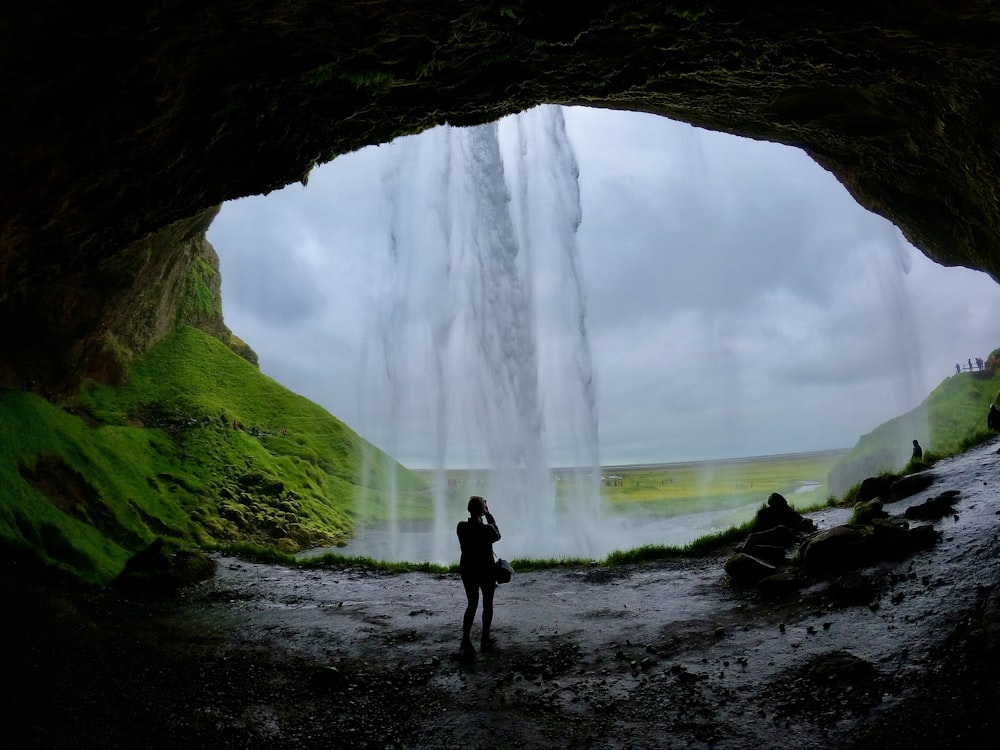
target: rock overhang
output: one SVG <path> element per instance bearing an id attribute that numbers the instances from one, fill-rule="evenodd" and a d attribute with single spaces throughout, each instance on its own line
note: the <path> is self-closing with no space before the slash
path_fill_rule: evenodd
<path id="1" fill-rule="evenodd" d="M 0 10 L 0 65 L 9 72 L 0 87 L 9 114 L 0 120 L 0 279 L 0 325 L 25 332 L 0 342 L 5 381 L 28 368 L 63 382 L 86 367 L 85 346 L 124 326 L 121 305 L 152 294 L 167 268 L 192 261 L 190 251 L 149 259 L 205 224 L 200 218 L 224 200 L 272 190 L 307 177 L 312 166 L 352 150 L 441 124 L 477 124 L 544 102 L 642 110 L 710 128 L 798 146 L 832 172 L 860 203 L 895 222 L 915 245 L 937 262 L 980 269 L 1000 280 L 1000 46 L 1000 9 L 988 2 L 824 3 L 805 6 L 778 2 L 584 3 L 406 2 L 193 2 L 109 3 L 102 11 L 59 0 Z"/>

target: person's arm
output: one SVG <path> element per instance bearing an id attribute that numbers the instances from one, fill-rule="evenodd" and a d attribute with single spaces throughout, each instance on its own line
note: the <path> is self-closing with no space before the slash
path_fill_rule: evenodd
<path id="1" fill-rule="evenodd" d="M 494 536 L 490 543 L 497 541 L 501 538 L 501 533 L 494 517 L 488 510 L 485 514 L 486 524 L 487 528 L 493 532 Z"/>

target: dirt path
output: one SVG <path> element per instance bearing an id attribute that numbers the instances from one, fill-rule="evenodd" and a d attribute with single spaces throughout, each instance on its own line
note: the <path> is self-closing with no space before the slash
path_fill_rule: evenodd
<path id="1" fill-rule="evenodd" d="M 16 727 L 20 747 L 273 747 L 416 748 L 907 747 L 993 747 L 1000 724 L 1000 459 L 994 442 L 934 468 L 939 480 L 927 491 L 886 509 L 893 513 L 949 488 L 960 491 L 956 514 L 936 523 L 942 538 L 935 547 L 900 563 L 881 565 L 815 585 L 786 599 L 771 602 L 728 583 L 719 557 L 610 569 L 596 567 L 522 574 L 498 590 L 495 627 L 500 650 L 469 662 L 456 658 L 464 594 L 456 576 L 292 570 L 222 558 L 216 578 L 171 601 L 128 602 L 109 594 L 52 594 L 22 585 L 5 597 L 23 614 L 7 622 L 4 703 L 4 727 Z M 844 511 L 814 515 L 820 528 L 844 521 Z"/>

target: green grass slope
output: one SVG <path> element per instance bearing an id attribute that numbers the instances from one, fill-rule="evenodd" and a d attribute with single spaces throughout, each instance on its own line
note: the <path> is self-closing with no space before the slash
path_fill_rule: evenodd
<path id="1" fill-rule="evenodd" d="M 861 437 L 856 445 L 831 470 L 828 481 L 830 491 L 839 496 L 864 479 L 885 472 L 897 472 L 905 468 L 911 457 L 912 439 L 918 439 L 923 447 L 925 461 L 962 452 L 991 436 L 986 420 L 990 404 L 995 403 L 1000 389 L 1000 370 L 956 374 L 943 380 L 915 410 L 885 422 L 870 433 Z M 999 348 L 990 354 L 987 361 L 1000 354 Z"/>
<path id="2" fill-rule="evenodd" d="M 292 552 L 311 547 L 337 544 L 351 534 L 358 508 L 385 508 L 385 494 L 393 485 L 406 497 L 405 507 L 419 508 L 426 493 L 424 483 L 317 405 L 281 386 L 213 337 L 193 328 L 183 326 L 132 367 L 122 388 L 91 385 L 72 402 L 56 405 L 30 392 L 0 392 L 0 544 L 68 570 L 88 581 L 103 583 L 115 576 L 132 554 L 160 536 L 191 545 L 207 546 L 246 543 Z"/>

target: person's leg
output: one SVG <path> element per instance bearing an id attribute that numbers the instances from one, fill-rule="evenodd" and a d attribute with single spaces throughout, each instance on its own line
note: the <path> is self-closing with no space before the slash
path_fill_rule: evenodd
<path id="1" fill-rule="evenodd" d="M 483 625 L 481 641 L 481 645 L 484 650 L 489 648 L 491 644 L 490 637 L 490 633 L 493 617 L 493 603 L 496 584 L 491 581 L 482 583 L 483 601 L 483 612 L 482 619 Z"/>
<path id="2" fill-rule="evenodd" d="M 463 619 L 463 629 L 462 650 L 474 651 L 471 640 L 471 630 L 479 600 L 479 587 L 477 582 L 463 577 L 462 579 L 467 598 L 467 605 Z"/>

